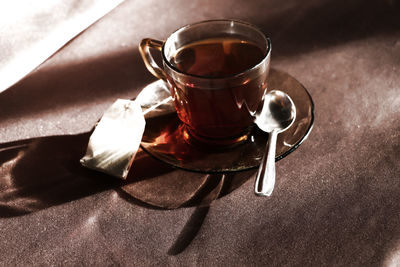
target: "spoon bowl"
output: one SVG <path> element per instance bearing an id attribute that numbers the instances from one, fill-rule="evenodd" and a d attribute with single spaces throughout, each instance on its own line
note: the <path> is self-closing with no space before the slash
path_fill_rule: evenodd
<path id="1" fill-rule="evenodd" d="M 265 94 L 263 105 L 261 111 L 256 116 L 255 122 L 258 127 L 269 134 L 269 139 L 267 145 L 266 153 L 264 155 L 257 174 L 255 186 L 255 194 L 261 196 L 271 196 L 275 183 L 275 156 L 277 135 L 286 130 L 292 125 L 296 117 L 296 108 L 291 98 L 284 92 L 277 90 L 273 90 Z"/>

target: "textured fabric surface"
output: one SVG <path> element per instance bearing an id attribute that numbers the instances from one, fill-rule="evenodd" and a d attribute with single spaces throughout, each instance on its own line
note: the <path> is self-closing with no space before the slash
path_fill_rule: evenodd
<path id="1" fill-rule="evenodd" d="M 150 266 L 396 266 L 400 264 L 400 4 L 397 0 L 377 1 L 279 1 L 275 0 L 255 1 L 179 1 L 131 1 L 127 0 L 64 47 L 32 73 L 0 95 L 0 265 L 95 265 Z M 233 18 L 245 20 L 259 26 L 272 40 L 272 67 L 287 72 L 301 82 L 312 95 L 315 105 L 315 125 L 308 139 L 296 151 L 276 164 L 277 177 L 276 186 L 271 198 L 256 197 L 253 192 L 255 172 L 251 171 L 238 174 L 250 177 L 242 184 L 234 185 L 235 190 L 221 189 L 220 176 L 207 191 L 212 199 L 219 190 L 226 193 L 209 204 L 196 202 L 196 195 L 176 196 L 189 205 L 173 209 L 156 208 L 131 197 L 128 190 L 137 190 L 145 179 L 174 180 L 193 178 L 196 183 L 188 184 L 195 189 L 202 184 L 202 175 L 174 169 L 139 152 L 132 168 L 131 180 L 121 189 L 121 181 L 79 167 L 79 159 L 85 150 L 89 132 L 107 107 L 118 98 L 134 98 L 143 87 L 155 79 L 146 70 L 140 58 L 137 45 L 145 37 L 164 39 L 174 30 L 188 23 L 211 18 Z M 160 198 L 167 196 L 160 191 Z"/>
<path id="2" fill-rule="evenodd" d="M 104 1 L 93 1 L 89 0 L 81 1 L 44 1 L 19 0 L 11 2 L 4 2 L 0 4 L 0 49 L 2 52 L 0 62 L 0 92 L 7 89 L 34 69 L 74 37 L 103 16 L 122 2 L 122 0 Z"/>

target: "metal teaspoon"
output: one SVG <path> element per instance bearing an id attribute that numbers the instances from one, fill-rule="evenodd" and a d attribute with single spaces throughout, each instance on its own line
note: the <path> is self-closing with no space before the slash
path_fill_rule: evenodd
<path id="1" fill-rule="evenodd" d="M 264 155 L 257 174 L 255 185 L 255 194 L 259 196 L 271 196 L 275 183 L 275 159 L 277 135 L 290 127 L 294 121 L 296 116 L 296 108 L 291 98 L 284 92 L 276 90 L 272 90 L 265 95 L 262 109 L 260 113 L 256 115 L 256 119 L 255 122 L 259 128 L 269 134 L 266 153 Z"/>

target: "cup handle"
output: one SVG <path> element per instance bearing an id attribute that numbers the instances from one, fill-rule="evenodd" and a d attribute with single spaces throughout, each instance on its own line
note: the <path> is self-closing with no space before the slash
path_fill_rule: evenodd
<path id="1" fill-rule="evenodd" d="M 150 49 L 156 49 L 161 52 L 163 43 L 163 41 L 161 41 L 149 38 L 145 38 L 140 42 L 139 49 L 141 55 L 146 67 L 150 73 L 151 73 L 156 77 L 165 81 L 167 80 L 167 78 L 166 74 L 162 68 L 156 63 L 152 56 L 150 52 Z"/>

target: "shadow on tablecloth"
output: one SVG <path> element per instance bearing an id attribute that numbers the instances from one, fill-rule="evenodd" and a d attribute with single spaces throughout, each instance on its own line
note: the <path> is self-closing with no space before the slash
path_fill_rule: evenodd
<path id="1" fill-rule="evenodd" d="M 133 203 L 151 208 L 171 209 L 187 206 L 207 206 L 215 199 L 230 192 L 239 186 L 252 176 L 254 172 L 247 172 L 225 175 L 211 175 L 196 173 L 175 169 L 153 158 L 143 151 L 139 149 L 126 182 L 101 173 L 84 168 L 80 165 L 79 160 L 85 152 L 90 133 L 84 133 L 77 135 L 71 135 L 43 137 L 13 142 L 0 145 L 0 161 L 1 165 L 0 174 L 0 217 L 9 217 L 21 215 L 64 203 L 106 190 L 113 189 L 118 191 L 121 197 Z"/>

